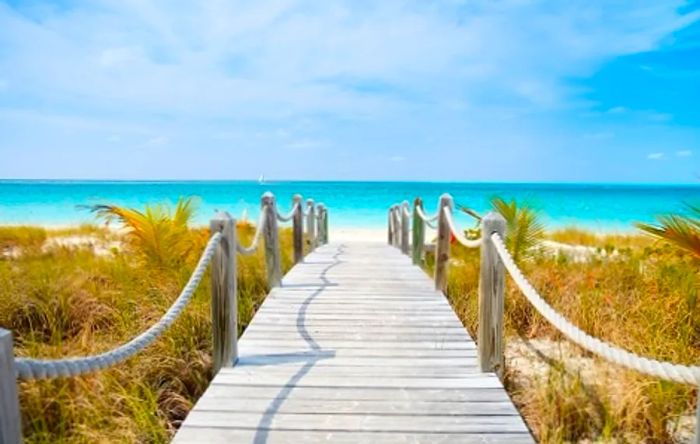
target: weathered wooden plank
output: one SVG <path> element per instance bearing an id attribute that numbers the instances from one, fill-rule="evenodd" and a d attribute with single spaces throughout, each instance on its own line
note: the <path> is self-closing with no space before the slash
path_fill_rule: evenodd
<path id="1" fill-rule="evenodd" d="M 471 401 L 429 401 L 419 400 L 408 402 L 404 399 L 392 400 L 363 400 L 352 402 L 337 400 L 323 400 L 323 412 L 330 415 L 345 414 L 367 414 L 371 415 L 394 414 L 398 415 L 402 414 L 428 416 L 517 416 L 517 412 L 513 411 L 510 401 L 481 402 Z M 199 402 L 198 407 L 204 410 L 224 412 L 236 412 L 263 413 L 269 408 L 270 400 L 265 398 L 243 398 L 224 395 L 225 396 L 203 396 Z M 311 414 L 318 413 L 318 401 L 311 399 L 297 399 L 292 397 L 280 406 L 278 411 L 282 413 Z"/>
<path id="2" fill-rule="evenodd" d="M 326 387 L 312 387 L 298 386 L 289 392 L 289 399 L 308 399 L 317 401 L 338 400 L 349 402 L 372 400 L 404 400 L 410 403 L 416 401 L 453 402 L 497 402 L 510 400 L 505 391 L 500 389 L 486 388 L 480 388 L 459 390 L 377 387 L 370 388 L 352 387 L 334 387 L 331 391 Z M 280 391 L 284 389 L 284 385 L 242 384 L 213 384 L 202 397 L 229 397 L 233 396 L 254 399 L 267 399 L 271 401 L 280 395 Z"/>
<path id="3" fill-rule="evenodd" d="M 178 434 L 174 443 L 185 443 L 204 442 L 208 444 L 227 444 L 233 442 L 264 442 L 268 444 L 293 443 L 315 444 L 332 442 L 342 444 L 481 444 L 505 443 L 514 444 L 533 443 L 532 439 L 529 434 L 523 433 L 509 434 L 511 433 L 485 434 L 475 433 L 467 434 L 457 433 L 453 434 L 439 433 L 374 433 L 351 431 L 281 430 L 267 430 L 262 434 L 256 429 L 191 427 L 186 425 Z"/>
<path id="4" fill-rule="evenodd" d="M 373 432 L 388 433 L 433 433 L 437 432 L 452 433 L 515 433 L 528 431 L 518 416 L 435 416 L 383 415 L 357 415 L 341 414 L 337 415 L 317 414 L 288 414 L 272 411 L 268 414 L 209 411 L 203 411 L 189 420 L 187 425 L 193 427 L 265 428 L 291 430 L 313 430 Z"/>

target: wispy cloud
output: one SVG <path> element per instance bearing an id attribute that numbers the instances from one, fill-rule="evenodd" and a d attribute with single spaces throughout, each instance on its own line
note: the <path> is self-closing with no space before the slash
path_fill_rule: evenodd
<path id="1" fill-rule="evenodd" d="M 647 155 L 647 159 L 652 160 L 659 160 L 664 158 L 665 156 L 666 155 L 662 152 L 653 152 L 655 153 L 650 153 Z"/>
<path id="2" fill-rule="evenodd" d="M 676 156 L 681 157 L 690 157 L 693 155 L 693 151 L 691 150 L 680 150 L 676 151 Z"/>
<path id="3" fill-rule="evenodd" d="M 506 171 L 503 159 L 483 155 L 493 146 L 509 146 L 512 172 L 541 170 L 523 167 L 523 162 L 546 158 L 571 163 L 571 145 L 592 138 L 601 149 L 624 138 L 624 132 L 604 125 L 572 126 L 565 131 L 567 112 L 598 110 L 598 119 L 622 121 L 632 116 L 658 126 L 671 125 L 672 115 L 649 110 L 645 116 L 624 100 L 599 103 L 587 101 L 582 87 L 572 85 L 572 79 L 587 79 L 608 62 L 627 55 L 658 50 L 669 37 L 700 18 L 700 11 L 685 12 L 683 0 L 642 0 L 625 3 L 576 1 L 434 2 L 388 0 L 380 2 L 339 1 L 314 3 L 292 0 L 249 2 L 239 1 L 172 4 L 161 0 L 116 2 L 101 0 L 92 2 L 67 2 L 62 8 L 0 3 L 0 91 L 4 102 L 0 111 L 0 133 L 12 129 L 21 143 L 0 142 L 0 156 L 14 147 L 52 145 L 61 125 L 69 126 L 86 140 L 66 139 L 64 145 L 83 154 L 94 149 L 95 140 L 111 143 L 110 134 L 122 134 L 122 140 L 145 140 L 141 146 L 163 146 L 184 152 L 196 145 L 203 158 L 219 158 L 222 151 L 250 157 L 272 150 L 296 150 L 295 157 L 306 162 L 336 163 L 340 172 L 369 172 L 372 159 L 415 158 L 410 151 L 440 148 L 455 160 L 448 167 L 458 176 L 465 161 L 480 164 L 479 172 Z M 656 149 L 630 142 L 625 156 Z M 36 135 L 36 125 L 54 127 Z M 275 134 L 279 127 L 292 128 L 286 135 Z M 343 153 L 350 152 L 352 161 L 339 161 Z M 312 122 L 299 129 L 293 126 L 299 122 Z M 90 155 L 96 165 L 107 164 Z M 567 170 L 557 164 L 551 171 Z"/>
<path id="4" fill-rule="evenodd" d="M 143 143 L 143 146 L 151 147 L 167 145 L 170 141 L 170 139 L 166 136 L 162 135 L 158 135 L 147 140 Z"/>

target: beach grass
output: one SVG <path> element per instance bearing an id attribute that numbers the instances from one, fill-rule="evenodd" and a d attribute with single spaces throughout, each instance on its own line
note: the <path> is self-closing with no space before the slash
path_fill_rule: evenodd
<path id="1" fill-rule="evenodd" d="M 121 232 L 92 225 L 54 230 L 35 227 L 0 227 L 0 326 L 14 331 L 17 355 L 54 358 L 92 354 L 111 349 L 149 327 L 165 312 L 186 282 L 209 234 L 205 228 L 189 228 L 185 234 L 200 245 L 187 251 L 180 260 L 154 267 Z M 694 387 L 662 381 L 616 367 L 592 356 L 567 341 L 533 309 L 508 278 L 505 313 L 507 343 L 505 384 L 534 434 L 542 442 L 682 442 L 691 432 L 697 394 Z M 693 254 L 640 234 L 601 235 L 573 228 L 544 233 L 544 238 L 563 243 L 589 246 L 596 252 L 585 261 L 575 261 L 563 254 L 531 253 L 520 258 L 520 266 L 536 288 L 560 312 L 588 333 L 640 355 L 691 365 L 700 360 L 700 316 L 696 302 L 699 288 L 698 260 Z M 209 281 L 205 276 L 188 308 L 168 332 L 142 353 L 110 369 L 79 377 L 19 383 L 26 443 L 167 442 L 211 379 L 211 333 Z M 478 314 L 479 251 L 452 245 L 447 296 L 466 328 L 476 337 Z M 238 258 L 239 325 L 242 332 L 268 293 L 262 250 L 256 255 Z M 291 230 L 281 230 L 284 271 L 291 266 Z M 249 243 L 256 228 L 245 222 L 236 228 L 243 244 Z M 426 269 L 431 272 L 432 256 L 427 256 Z M 59 238 L 80 242 L 51 242 Z"/>
<path id="2" fill-rule="evenodd" d="M 193 248 L 179 261 L 158 267 L 143 259 L 123 235 L 94 226 L 49 230 L 37 227 L 7 227 L 0 229 L 0 313 L 0 326 L 13 331 L 16 355 L 51 358 L 87 355 L 105 351 L 129 340 L 152 325 L 169 307 L 185 284 L 201 252 L 201 248 Z M 79 377 L 20 382 L 19 386 L 25 443 L 167 442 L 211 379 L 211 332 L 209 278 L 205 276 L 188 307 L 170 329 L 143 352 L 113 368 Z M 240 329 L 244 330 L 268 292 L 263 252 L 238 259 L 238 296 Z M 285 229 L 280 232 L 284 271 L 291 267 L 291 230 Z M 255 227 L 241 223 L 237 232 L 243 244 L 250 243 Z M 204 245 L 209 235 L 205 228 L 187 230 L 187 235 Z M 91 236 L 89 242 L 54 243 L 47 249 L 50 239 Z M 101 243 L 121 241 L 120 248 L 101 248 Z"/>
<path id="3" fill-rule="evenodd" d="M 593 356 L 570 343 L 543 318 L 539 315 L 508 277 L 505 304 L 506 360 L 506 386 L 537 438 L 548 443 L 589 441 L 666 443 L 681 442 L 691 434 L 697 388 L 644 376 L 615 366 Z M 601 236 L 574 229 L 566 229 L 545 236 L 560 242 L 576 242 L 604 251 L 614 249 L 615 255 L 592 255 L 588 261 L 573 261 L 565 255 L 536 254 L 519 264 L 532 283 L 557 311 L 588 333 L 639 355 L 694 366 L 700 359 L 700 313 L 697 300 L 700 281 L 697 257 L 668 243 L 656 241 L 644 235 L 619 235 Z M 452 248 L 447 295 L 457 313 L 474 338 L 478 328 L 478 292 L 479 252 L 454 244 Z M 433 261 L 429 257 L 428 270 Z"/>

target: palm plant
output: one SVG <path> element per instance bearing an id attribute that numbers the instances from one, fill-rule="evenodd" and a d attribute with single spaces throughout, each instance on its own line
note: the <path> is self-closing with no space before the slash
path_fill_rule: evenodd
<path id="1" fill-rule="evenodd" d="M 115 221 L 119 222 L 128 230 L 127 239 L 129 245 L 142 254 L 145 259 L 157 266 L 168 266 L 185 260 L 193 249 L 198 248 L 201 241 L 200 237 L 191 231 L 188 225 L 192 218 L 195 210 L 193 198 L 180 198 L 173 212 L 169 206 L 163 204 L 147 205 L 144 211 L 112 205 L 95 205 L 89 208 L 99 217 L 104 219 L 108 222 Z"/>
<path id="2" fill-rule="evenodd" d="M 679 248 L 689 252 L 697 258 L 700 258 L 700 207 L 691 205 L 687 205 L 691 214 L 687 216 L 681 215 L 665 215 L 657 217 L 658 225 L 643 223 L 636 223 L 635 226 L 645 232 L 659 239 L 665 240 Z"/>
<path id="3" fill-rule="evenodd" d="M 503 216 L 506 221 L 506 244 L 513 257 L 516 262 L 530 254 L 543 238 L 545 233 L 544 225 L 540 220 L 538 213 L 535 209 L 525 204 L 518 205 L 514 198 L 509 202 L 499 197 L 493 197 L 491 200 L 492 207 Z"/>

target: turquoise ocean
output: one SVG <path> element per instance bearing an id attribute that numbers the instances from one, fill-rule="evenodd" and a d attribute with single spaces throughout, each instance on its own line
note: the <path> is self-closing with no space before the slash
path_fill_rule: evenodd
<path id="1" fill-rule="evenodd" d="M 68 181 L 0 180 L 0 224 L 69 225 L 96 221 L 94 217 L 84 206 L 106 203 L 139 208 L 155 203 L 175 203 L 180 196 L 195 196 L 198 202 L 196 222 L 204 224 L 218 210 L 229 211 L 236 219 L 245 214 L 254 221 L 257 217 L 260 196 L 268 190 L 276 195 L 281 212 L 290 209 L 292 196 L 296 193 L 329 206 L 331 226 L 347 228 L 384 228 L 386 221 L 386 211 L 391 204 L 419 196 L 423 198 L 427 211 L 434 211 L 441 193 L 452 193 L 456 203 L 484 212 L 492 195 L 529 203 L 540 211 L 548 227 L 578 226 L 599 231 L 629 231 L 635 221 L 653 221 L 658 214 L 683 211 L 685 203 L 700 203 L 700 185 L 541 184 L 493 183 L 365 182 L 320 182 L 286 181 L 263 183 L 247 181 Z M 463 223 L 474 223 L 467 217 L 463 217 Z"/>

